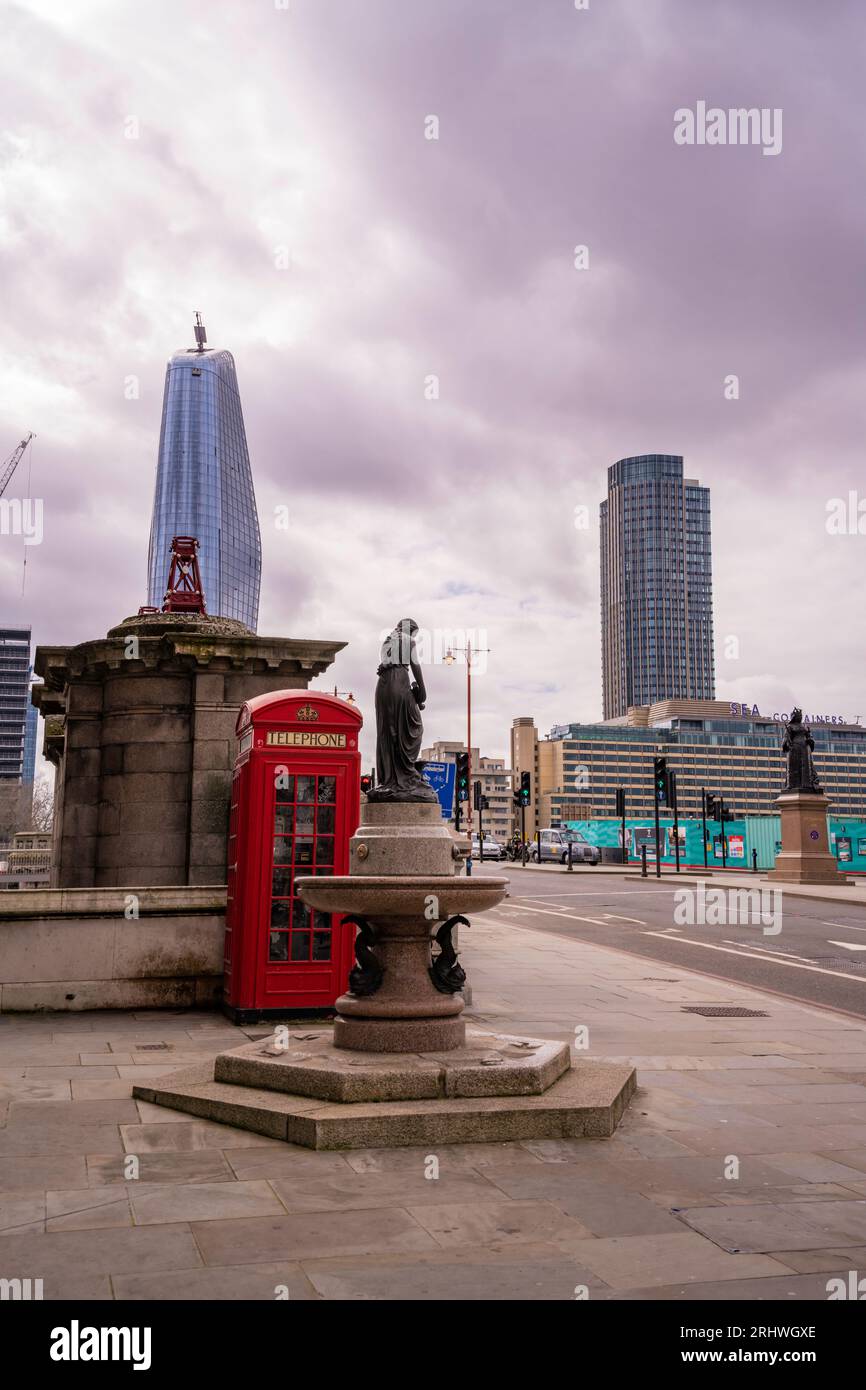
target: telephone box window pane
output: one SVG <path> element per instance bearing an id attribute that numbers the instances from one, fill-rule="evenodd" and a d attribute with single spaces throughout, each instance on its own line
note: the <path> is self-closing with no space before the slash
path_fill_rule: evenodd
<path id="1" fill-rule="evenodd" d="M 318 798 L 319 802 L 335 803 L 336 798 L 336 778 L 333 776 L 319 776 Z"/>
<path id="2" fill-rule="evenodd" d="M 334 841 L 333 837 L 319 837 L 316 843 L 316 864 L 332 864 L 334 855 Z"/>
<path id="3" fill-rule="evenodd" d="M 316 827 L 319 834 L 333 835 L 335 828 L 335 805 L 325 805 L 317 807 L 316 820 Z"/>
<path id="4" fill-rule="evenodd" d="M 271 907 L 271 928 L 288 928 L 289 924 L 289 904 L 288 900 L 273 900 Z"/>
<path id="5" fill-rule="evenodd" d="M 274 838 L 274 866 L 291 864 L 292 856 L 292 849 L 293 841 L 291 836 L 283 836 Z"/>
<path id="6" fill-rule="evenodd" d="M 299 776 L 297 779 L 297 795 L 296 800 L 299 802 L 311 802 L 315 800 L 315 777 L 311 776 Z"/>
<path id="7" fill-rule="evenodd" d="M 312 835 L 314 827 L 314 815 L 315 809 L 313 805 L 299 805 L 295 808 L 296 816 L 296 829 L 299 834 L 308 834 Z"/>
<path id="8" fill-rule="evenodd" d="M 331 926 L 331 913 L 316 910 L 313 914 L 313 927 L 314 931 L 330 930 Z"/>
<path id="9" fill-rule="evenodd" d="M 284 774 L 278 774 L 276 781 L 276 798 L 277 802 L 283 803 L 287 802 L 291 803 L 294 799 L 294 788 L 295 780 L 294 775 Z"/>
<path id="10" fill-rule="evenodd" d="M 274 823 L 274 833 L 277 835 L 287 835 L 292 833 L 293 825 L 293 810 L 291 806 L 282 806 L 278 805 L 275 812 Z"/>
<path id="11" fill-rule="evenodd" d="M 310 932 L 293 932 L 291 935 L 291 961 L 307 961 L 310 957 Z"/>
<path id="12" fill-rule="evenodd" d="M 312 959 L 315 961 L 326 961 L 331 959 L 331 936 L 330 931 L 315 931 L 313 934 L 313 942 Z"/>
<path id="13" fill-rule="evenodd" d="M 318 865 L 313 870 L 314 874 L 319 876 L 324 875 L 333 875 L 334 871 L 333 866 L 328 866 Z"/>
<path id="14" fill-rule="evenodd" d="M 283 866 L 274 867 L 272 883 L 272 892 L 274 897 L 288 897 L 292 892 L 292 872 L 290 867 Z"/>
<path id="15" fill-rule="evenodd" d="M 289 937 L 287 932 L 275 931 L 270 932 L 269 957 L 270 961 L 288 961 L 288 943 Z"/>
<path id="16" fill-rule="evenodd" d="M 295 930 L 308 930 L 310 926 L 310 921 L 309 910 L 306 905 L 296 898 L 292 904 L 292 928 Z"/>
<path id="17" fill-rule="evenodd" d="M 312 837 L 304 837 L 298 836 L 296 843 L 295 861 L 296 865 L 309 865 L 313 863 L 313 841 Z"/>

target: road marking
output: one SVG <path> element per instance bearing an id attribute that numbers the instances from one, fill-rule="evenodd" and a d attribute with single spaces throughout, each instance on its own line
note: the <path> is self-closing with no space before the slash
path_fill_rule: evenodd
<path id="1" fill-rule="evenodd" d="M 858 927 L 852 924 L 845 923 L 844 924 L 833 922 L 822 921 L 821 924 L 837 928 L 855 930 L 862 932 L 866 932 L 866 927 Z"/>
<path id="2" fill-rule="evenodd" d="M 648 924 L 642 919 L 638 919 L 631 917 L 608 913 L 604 913 L 603 916 L 607 919 L 635 923 L 639 925 L 645 926 Z"/>
<path id="3" fill-rule="evenodd" d="M 852 943 L 828 939 L 828 944 L 831 944 L 839 946 L 850 951 L 866 951 L 866 944 Z"/>
<path id="4" fill-rule="evenodd" d="M 784 951 L 779 948 L 769 947 L 765 947 L 758 944 L 751 944 L 747 942 L 739 942 L 729 939 L 723 939 L 727 944 L 739 947 L 747 947 L 752 950 L 766 951 L 772 957 L 782 956 L 810 963 L 814 958 L 804 957 L 791 952 Z"/>
<path id="5" fill-rule="evenodd" d="M 566 917 L 572 920 L 599 925 L 606 925 L 604 919 L 580 916 L 562 911 L 553 912 L 550 908 L 532 908 L 503 901 L 502 906 L 518 912 L 531 912 L 543 915 L 555 915 L 560 920 Z"/>
<path id="6" fill-rule="evenodd" d="M 866 978 L 820 967 L 804 965 L 780 956 L 776 959 L 776 963 L 787 967 L 821 974 L 843 979 L 855 983 L 866 984 Z M 766 957 L 741 950 L 734 951 L 722 946 L 686 938 L 680 938 L 681 943 L 693 945 L 727 954 L 732 954 L 741 958 L 752 958 L 765 963 L 769 963 Z M 658 936 L 665 940 L 665 933 L 648 931 L 641 934 L 647 936 Z M 761 989 L 757 984 L 752 988 Z"/>

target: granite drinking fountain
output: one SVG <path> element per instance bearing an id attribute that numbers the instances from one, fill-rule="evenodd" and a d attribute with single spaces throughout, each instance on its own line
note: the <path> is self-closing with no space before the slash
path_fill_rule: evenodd
<path id="1" fill-rule="evenodd" d="M 580 1058 L 573 1065 L 568 1042 L 519 1037 L 465 1024 L 464 975 L 454 943 L 455 928 L 465 933 L 476 915 L 496 907 L 507 896 L 507 878 L 464 875 L 465 848 L 442 818 L 438 800 L 424 780 L 416 761 L 422 738 L 421 712 L 426 696 L 414 645 L 414 624 L 404 619 L 384 644 L 376 694 L 378 786 L 362 804 L 360 823 L 350 843 L 350 874 L 296 878 L 296 892 L 311 908 L 340 915 L 356 927 L 355 958 L 348 991 L 337 999 L 334 1026 L 278 1025 L 269 1036 L 217 1055 L 215 1061 L 133 1087 L 136 1097 L 312 1148 L 332 1149 L 611 1135 L 637 1083 L 632 1066 Z"/>

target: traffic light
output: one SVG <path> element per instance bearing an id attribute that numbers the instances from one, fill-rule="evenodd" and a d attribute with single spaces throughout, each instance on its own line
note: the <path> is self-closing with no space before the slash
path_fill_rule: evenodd
<path id="1" fill-rule="evenodd" d="M 469 783 L 470 779 L 469 756 L 468 752 L 459 752 L 456 756 L 456 798 L 458 802 L 469 801 Z"/>
<path id="2" fill-rule="evenodd" d="M 616 789 L 616 803 L 615 812 L 617 817 L 621 818 L 625 816 L 625 791 L 623 787 Z"/>
<path id="3" fill-rule="evenodd" d="M 475 810 L 479 810 L 483 809 L 482 804 L 482 790 L 480 781 L 476 781 L 473 785 L 473 807 Z"/>
<path id="4" fill-rule="evenodd" d="M 658 804 L 666 806 L 670 804 L 670 775 L 667 768 L 666 758 L 657 756 L 654 760 L 654 775 L 655 797 Z"/>
<path id="5" fill-rule="evenodd" d="M 707 819 L 720 820 L 721 816 L 721 798 L 716 797 L 715 794 L 705 793 L 705 814 Z"/>
<path id="6" fill-rule="evenodd" d="M 529 807 L 531 796 L 531 774 L 527 771 L 521 772 L 521 780 L 517 805 L 524 807 Z"/>
<path id="7" fill-rule="evenodd" d="M 360 787 L 362 795 L 366 795 L 375 787 L 375 772 L 367 774 L 362 774 L 360 780 Z"/>

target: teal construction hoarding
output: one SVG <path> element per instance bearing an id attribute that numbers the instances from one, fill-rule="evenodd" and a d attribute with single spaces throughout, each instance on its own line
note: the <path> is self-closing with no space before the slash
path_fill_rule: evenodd
<path id="1" fill-rule="evenodd" d="M 726 861 L 729 868 L 752 869 L 753 851 L 757 852 L 757 869 L 770 870 L 781 847 L 779 816 L 753 816 L 726 822 Z M 847 820 L 830 816 L 828 820 L 829 845 L 842 870 L 849 873 L 866 872 L 866 820 Z M 702 821 L 694 818 L 680 818 L 679 823 L 680 861 L 683 866 L 702 867 L 705 861 Z M 639 819 L 626 818 L 626 837 L 629 862 L 640 862 L 641 846 L 645 844 L 648 863 L 655 863 L 655 824 L 653 818 Z M 621 821 L 613 818 L 568 822 L 569 827 L 580 831 L 589 842 L 603 848 L 621 848 Z M 722 826 L 717 822 L 707 821 L 706 861 L 709 867 L 722 864 Z M 668 814 L 660 816 L 661 862 L 671 864 L 675 862 L 673 817 Z"/>

